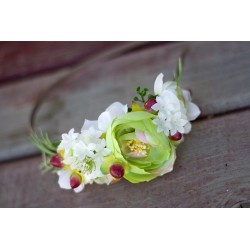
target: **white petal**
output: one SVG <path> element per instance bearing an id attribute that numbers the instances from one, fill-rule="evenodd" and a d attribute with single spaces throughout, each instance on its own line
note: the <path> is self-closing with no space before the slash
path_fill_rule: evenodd
<path id="1" fill-rule="evenodd" d="M 108 175 L 105 175 L 101 177 L 95 179 L 95 182 L 98 184 L 107 184 L 108 185 L 112 182 L 113 178 L 110 174 L 106 174 Z"/>
<path id="2" fill-rule="evenodd" d="M 159 103 L 155 103 L 151 108 L 156 111 L 157 111 L 161 108 L 160 107 Z"/>
<path id="3" fill-rule="evenodd" d="M 163 87 L 163 78 L 164 76 L 161 72 L 157 77 L 154 84 L 154 89 L 155 95 L 160 95 L 162 91 Z"/>
<path id="4" fill-rule="evenodd" d="M 101 129 L 101 131 L 105 132 L 109 129 L 108 128 L 112 121 L 112 119 L 109 113 L 109 112 L 106 111 L 102 113 L 101 114 L 98 119 L 98 127 L 100 131 Z"/>
<path id="5" fill-rule="evenodd" d="M 81 130 L 84 131 L 82 130 L 87 130 L 92 127 L 96 129 L 97 131 L 98 127 L 98 121 L 96 120 L 93 121 L 85 119 L 84 124 Z"/>
<path id="6" fill-rule="evenodd" d="M 76 193 L 77 193 L 81 192 L 84 188 L 84 184 L 79 185 L 76 189 L 75 187 L 74 191 Z"/>
<path id="7" fill-rule="evenodd" d="M 127 113 L 128 109 L 127 105 L 124 105 L 119 102 L 116 102 L 112 104 L 106 109 L 106 111 L 101 114 L 98 119 L 98 127 L 101 131 L 106 132 L 109 126 L 113 120 L 114 119 L 119 117 Z"/>
<path id="8" fill-rule="evenodd" d="M 182 90 L 183 96 L 186 102 L 191 102 L 192 98 L 191 97 L 190 91 L 184 89 Z"/>
<path id="9" fill-rule="evenodd" d="M 190 121 L 192 121 L 196 119 L 200 114 L 200 110 L 198 106 L 195 104 L 191 102 L 189 102 L 187 106 L 187 116 Z"/>
<path id="10" fill-rule="evenodd" d="M 175 91 L 177 87 L 177 83 L 172 81 L 167 81 L 169 82 L 165 82 L 163 85 L 163 91 L 165 91 L 165 90 L 173 92 L 175 94 L 177 93 Z"/>
<path id="11" fill-rule="evenodd" d="M 123 104 L 119 102 L 116 102 L 112 104 L 106 109 L 107 113 L 108 111 L 109 113 L 112 118 L 116 118 L 121 116 L 125 114 L 125 112 L 126 114 L 128 109 L 127 105 L 123 105 Z"/>
<path id="12" fill-rule="evenodd" d="M 59 176 L 58 183 L 60 187 L 60 188 L 65 189 L 71 189 L 70 183 L 70 179 L 71 173 L 70 171 L 62 170 L 58 171 L 57 173 Z"/>
<path id="13" fill-rule="evenodd" d="M 192 126 L 190 122 L 188 122 L 184 127 L 184 133 L 187 134 L 191 131 Z"/>

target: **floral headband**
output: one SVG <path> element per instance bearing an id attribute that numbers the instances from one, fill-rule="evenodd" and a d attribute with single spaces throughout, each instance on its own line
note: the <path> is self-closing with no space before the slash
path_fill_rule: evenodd
<path id="1" fill-rule="evenodd" d="M 198 106 L 191 101 L 191 93 L 187 90 L 181 89 L 180 84 L 182 69 L 181 60 L 179 60 L 177 74 L 172 81 L 164 82 L 162 72 L 157 77 L 154 84 L 154 93 L 149 93 L 149 89 L 145 88 L 137 87 L 136 91 L 137 95 L 132 102 L 131 108 L 118 102 L 111 104 L 95 121 L 85 120 L 81 131 L 77 132 L 72 128 L 68 133 L 62 134 L 62 139 L 56 142 L 52 142 L 47 135 L 38 136 L 34 133 L 31 134 L 33 143 L 42 151 L 43 161 L 42 167 L 44 171 L 52 170 L 58 174 L 59 178 L 58 183 L 61 188 L 66 189 L 72 189 L 76 192 L 82 191 L 85 185 L 95 183 L 108 185 L 117 182 L 123 178 L 132 183 L 147 182 L 172 171 L 176 156 L 176 148 L 184 140 L 183 135 L 188 134 L 191 130 L 191 122 L 199 116 L 200 112 Z"/>

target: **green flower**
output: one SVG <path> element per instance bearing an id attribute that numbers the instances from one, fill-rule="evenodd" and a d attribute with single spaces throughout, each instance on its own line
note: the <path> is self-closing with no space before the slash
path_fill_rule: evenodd
<path id="1" fill-rule="evenodd" d="M 151 180 L 172 170 L 175 159 L 175 148 L 164 134 L 165 133 L 157 133 L 157 127 L 152 121 L 156 116 L 153 114 L 143 111 L 137 111 L 128 113 L 119 118 L 115 119 L 109 127 L 106 136 L 107 147 L 112 151 L 112 154 L 104 158 L 104 162 L 102 166 L 102 170 L 104 174 L 109 174 L 109 168 L 114 164 L 119 164 L 123 166 L 125 170 L 124 178 L 133 183 L 137 183 Z"/>

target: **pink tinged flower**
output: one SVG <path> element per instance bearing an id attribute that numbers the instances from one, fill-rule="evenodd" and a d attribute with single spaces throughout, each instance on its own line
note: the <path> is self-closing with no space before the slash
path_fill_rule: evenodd
<path id="1" fill-rule="evenodd" d="M 63 168 L 62 159 L 60 155 L 56 155 L 52 157 L 50 161 L 50 164 L 54 167 L 58 168 L 62 168 L 62 166 Z"/>
<path id="2" fill-rule="evenodd" d="M 148 144 L 146 143 L 150 143 L 149 142 L 144 132 L 137 130 L 135 130 L 135 134 L 137 139 L 142 142 Z"/>
<path id="3" fill-rule="evenodd" d="M 123 166 L 120 164 L 113 164 L 110 168 L 109 170 L 111 175 L 112 176 L 117 179 L 119 179 L 123 177 L 125 172 Z"/>
<path id="4" fill-rule="evenodd" d="M 129 151 L 128 156 L 135 158 L 143 158 L 147 156 L 147 152 L 146 151 L 142 151 L 140 152 L 136 153 L 138 152 L 130 152 Z"/>

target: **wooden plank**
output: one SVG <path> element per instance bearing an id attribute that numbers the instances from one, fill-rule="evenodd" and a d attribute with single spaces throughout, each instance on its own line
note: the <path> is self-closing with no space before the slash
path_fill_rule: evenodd
<path id="1" fill-rule="evenodd" d="M 117 45 L 121 44 L 121 42 L 0 42 L 0 84 L 4 84 L 8 81 L 44 72 L 51 70 L 60 69 L 60 68 L 78 63 L 82 60 L 85 60 L 94 54 L 110 48 Z"/>
<path id="2" fill-rule="evenodd" d="M 112 102 L 118 100 L 124 103 L 128 102 L 133 98 L 135 87 L 139 84 L 152 88 L 154 80 L 159 72 L 165 72 L 170 78 L 175 68 L 177 59 L 183 51 L 188 51 L 184 68 L 183 87 L 192 89 L 194 96 L 194 101 L 202 108 L 202 117 L 235 110 L 250 106 L 250 60 L 248 60 L 250 52 L 250 43 L 233 42 L 219 43 L 194 42 L 190 43 L 184 43 L 170 44 L 136 52 L 109 61 L 105 63 L 95 63 L 86 70 L 80 70 L 53 93 L 53 101 L 48 101 L 42 108 L 38 115 L 37 124 L 53 136 L 57 136 L 73 127 L 80 129 L 85 118 L 94 119 Z M 36 151 L 28 141 L 28 135 L 26 131 L 29 112 L 34 104 L 34 97 L 24 102 L 13 102 L 12 94 L 17 85 L 0 89 L 0 103 L 6 107 L 0 110 L 0 119 L 1 123 L 0 136 L 1 143 L 0 148 L 0 160 L 7 160 L 15 157 L 31 155 Z M 18 89 L 18 99 L 24 100 L 31 83 L 24 80 Z M 39 89 L 43 80 L 39 77 L 32 79 L 34 87 Z M 17 122 L 22 116 L 23 123 Z"/>
<path id="3" fill-rule="evenodd" d="M 135 184 L 131 184 L 125 181 L 109 186 L 95 185 L 89 185 L 81 194 L 76 194 L 72 191 L 61 190 L 57 184 L 57 176 L 51 174 L 41 175 L 38 166 L 41 161 L 40 157 L 29 158 L 9 163 L 2 164 L 0 168 L 0 206 L 3 207 L 231 207 L 238 206 L 237 202 L 250 200 L 250 171 L 249 167 L 250 157 L 250 110 L 238 113 L 201 121 L 195 123 L 193 129 L 192 133 L 185 138 L 185 142 L 179 148 L 177 153 L 178 157 L 173 172 L 148 183 Z"/>

